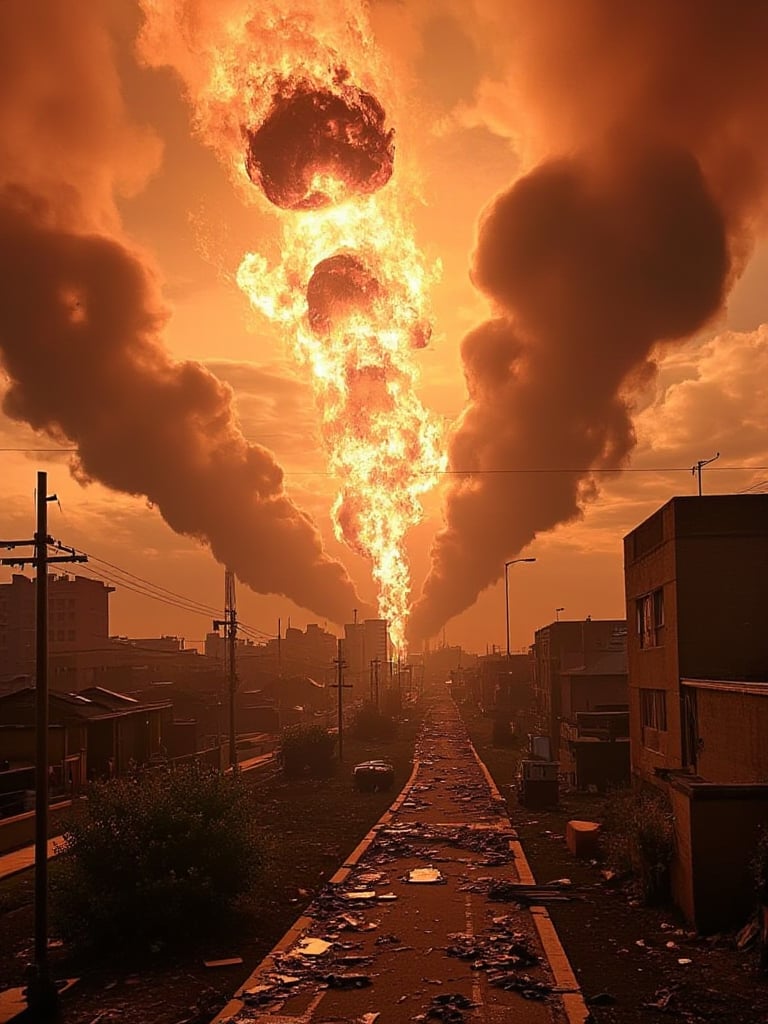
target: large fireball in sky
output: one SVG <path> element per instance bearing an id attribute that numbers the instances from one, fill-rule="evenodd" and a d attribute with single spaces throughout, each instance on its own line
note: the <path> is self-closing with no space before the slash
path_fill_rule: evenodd
<path id="1" fill-rule="evenodd" d="M 392 175 L 394 158 L 393 131 L 385 129 L 385 111 L 373 96 L 347 82 L 339 83 L 336 91 L 314 87 L 306 83 L 282 80 L 275 91 L 271 108 L 263 122 L 256 129 L 246 129 L 247 148 L 246 165 L 250 179 L 262 188 L 268 199 L 276 206 L 290 210 L 318 209 L 346 199 L 351 195 L 371 194 L 385 185 Z"/>

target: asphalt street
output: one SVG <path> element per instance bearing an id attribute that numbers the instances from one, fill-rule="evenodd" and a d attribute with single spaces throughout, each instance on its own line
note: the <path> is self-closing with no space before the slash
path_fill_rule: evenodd
<path id="1" fill-rule="evenodd" d="M 534 881 L 501 799 L 471 745 L 457 708 L 446 694 L 431 703 L 417 746 L 415 770 L 402 794 L 277 947 L 254 971 L 217 1019 L 215 1024 L 320 1024 L 343 1021 L 377 1024 L 429 1021 L 535 1024 L 582 1024 L 588 1015 L 543 903 L 536 903 Z"/>

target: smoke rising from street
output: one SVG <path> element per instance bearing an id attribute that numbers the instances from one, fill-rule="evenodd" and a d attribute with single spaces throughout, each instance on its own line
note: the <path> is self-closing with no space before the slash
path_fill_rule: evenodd
<path id="1" fill-rule="evenodd" d="M 628 460 L 635 442 L 631 416 L 633 391 L 654 378 L 657 345 L 689 337 L 719 312 L 763 219 L 768 174 L 768 140 L 762 127 L 768 88 L 768 8 L 759 2 L 729 8 L 715 0 L 669 4 L 659 0 L 620 6 L 585 0 L 575 3 L 478 3 L 508 64 L 497 80 L 487 80 L 478 91 L 476 115 L 498 129 L 527 138 L 527 150 L 544 158 L 485 209 L 472 262 L 472 281 L 490 300 L 494 316 L 465 337 L 461 351 L 470 400 L 451 438 L 450 468 L 478 472 L 458 476 L 446 495 L 444 525 L 433 545 L 431 569 L 409 624 L 412 638 L 431 636 L 503 574 L 505 562 L 540 534 L 579 516 L 598 488 L 591 469 L 618 469 Z M 512 112 L 500 129 L 500 110 Z"/>

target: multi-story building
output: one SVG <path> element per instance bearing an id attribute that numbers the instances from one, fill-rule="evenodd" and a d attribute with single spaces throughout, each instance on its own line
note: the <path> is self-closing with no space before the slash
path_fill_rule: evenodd
<path id="1" fill-rule="evenodd" d="M 353 696 L 357 699 L 367 699 L 375 696 L 376 685 L 381 694 L 388 683 L 390 674 L 388 632 L 388 621 L 383 619 L 369 619 L 359 623 L 346 624 L 343 652 L 346 665 L 345 672 L 346 681 L 353 686 Z"/>
<path id="2" fill-rule="evenodd" d="M 541 733 L 549 737 L 553 760 L 559 760 L 562 721 L 573 717 L 577 711 L 594 711 L 606 705 L 615 706 L 626 702 L 626 666 L 621 662 L 626 648 L 627 625 L 624 619 L 593 620 L 589 617 L 584 620 L 566 620 L 554 622 L 534 632 L 534 689 Z M 609 659 L 608 655 L 619 655 Z"/>
<path id="3" fill-rule="evenodd" d="M 629 629 L 628 646 L 631 753 L 632 772 L 638 784 L 652 784 L 667 792 L 674 813 L 675 851 L 672 869 L 673 895 L 688 917 L 701 928 L 718 928 L 744 917 L 755 900 L 749 870 L 759 824 L 768 820 L 768 642 L 765 581 L 768 577 L 768 494 L 676 497 L 635 528 L 624 540 L 625 584 Z"/>
<path id="4" fill-rule="evenodd" d="M 88 667 L 98 663 L 103 651 L 109 646 L 109 594 L 115 589 L 88 577 L 50 574 L 48 582 L 48 630 L 51 687 L 55 689 L 75 689 L 91 681 L 87 677 Z M 21 574 L 14 574 L 10 583 L 0 584 L 0 680 L 10 681 L 21 677 L 32 678 L 35 672 L 36 598 L 35 580 Z M 67 672 L 56 671 L 63 666 L 67 666 Z"/>

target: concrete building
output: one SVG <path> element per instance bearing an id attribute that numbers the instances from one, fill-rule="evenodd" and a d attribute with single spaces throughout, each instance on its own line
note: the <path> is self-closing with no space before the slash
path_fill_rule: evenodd
<path id="1" fill-rule="evenodd" d="M 100 581 L 85 577 L 50 574 L 48 589 L 50 684 L 52 689 L 73 690 L 90 682 L 89 669 L 101 661 L 103 652 L 109 645 L 109 595 L 114 589 Z M 21 678 L 32 679 L 35 671 L 35 638 L 36 630 L 35 607 L 36 585 L 34 579 L 15 573 L 10 582 L 0 585 L 0 684 Z"/>
<path id="2" fill-rule="evenodd" d="M 768 494 L 675 497 L 626 536 L 624 543 L 627 616 L 632 625 L 628 639 L 631 754 L 632 773 L 638 784 L 654 784 L 667 794 L 674 814 L 675 852 L 672 868 L 673 895 L 690 921 L 707 931 L 743 921 L 755 901 L 749 866 L 755 847 L 758 826 L 768 820 L 768 636 L 765 581 L 768 577 Z"/>
<path id="3" fill-rule="evenodd" d="M 627 702 L 625 651 L 627 639 L 627 626 L 625 620 L 564 620 L 554 622 L 534 632 L 534 686 L 540 733 L 550 738 L 553 760 L 560 760 L 561 726 L 563 720 L 574 722 L 576 712 L 613 709 Z"/>
<path id="4" fill-rule="evenodd" d="M 378 679 L 379 694 L 383 693 L 389 682 L 390 670 L 389 659 L 388 621 L 383 619 L 369 619 L 358 623 L 346 624 L 343 651 L 343 656 L 346 663 L 345 674 L 345 681 L 353 686 L 352 695 L 354 699 L 371 699 Z"/>

